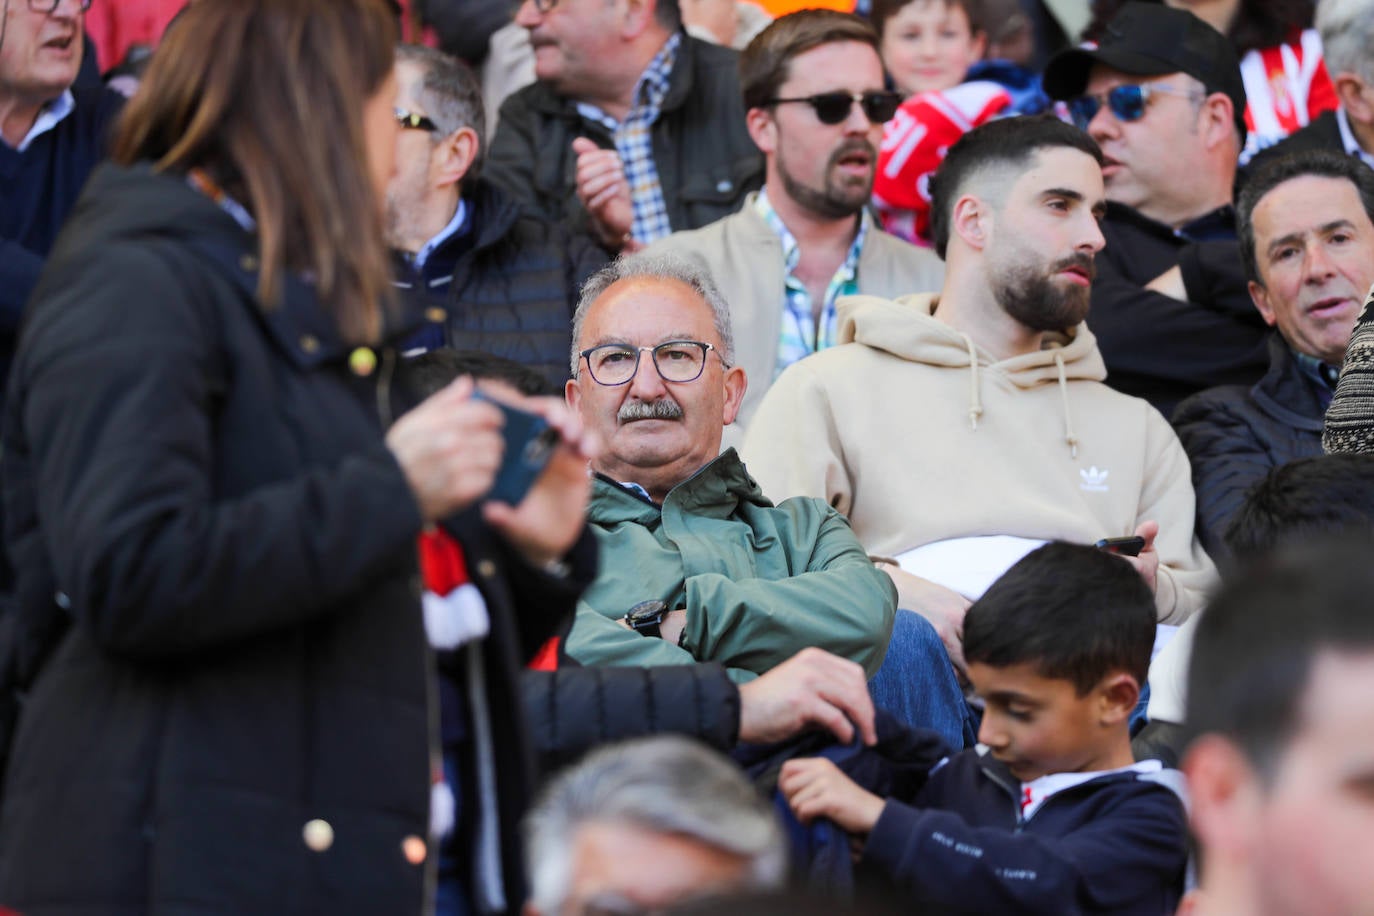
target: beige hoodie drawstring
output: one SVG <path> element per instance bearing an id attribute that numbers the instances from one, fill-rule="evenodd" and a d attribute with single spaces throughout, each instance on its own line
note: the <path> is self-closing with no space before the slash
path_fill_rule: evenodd
<path id="1" fill-rule="evenodd" d="M 1058 373 L 1058 377 L 1065 424 L 1065 439 L 1071 451 L 1071 457 L 1076 459 L 1078 440 L 1073 428 L 1068 392 L 1066 368 L 1060 349 L 1056 347 L 1053 354 Z"/>
<path id="2" fill-rule="evenodd" d="M 969 409 L 970 427 L 972 431 L 976 431 L 978 420 L 983 412 L 980 395 L 979 363 L 974 341 L 967 335 L 959 333 L 966 345 L 970 362 L 970 405 Z"/>

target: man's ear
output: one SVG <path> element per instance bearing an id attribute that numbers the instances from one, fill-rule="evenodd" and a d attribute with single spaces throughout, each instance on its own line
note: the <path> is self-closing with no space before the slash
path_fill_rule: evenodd
<path id="1" fill-rule="evenodd" d="M 480 142 L 477 132 L 471 127 L 465 126 L 444 137 L 440 142 L 434 168 L 434 181 L 437 186 L 445 188 L 458 185 L 471 169 L 480 154 Z"/>
<path id="2" fill-rule="evenodd" d="M 728 425 L 733 423 L 739 411 L 747 389 L 747 376 L 745 370 L 737 365 L 726 370 L 724 376 L 725 396 L 723 414 L 723 424 Z"/>
<path id="3" fill-rule="evenodd" d="M 1191 807 L 1191 821 L 1194 833 L 1202 844 L 1204 866 L 1215 858 L 1219 862 L 1247 860 L 1251 839 L 1259 826 L 1262 788 L 1258 775 L 1238 747 L 1227 738 L 1216 734 L 1205 734 L 1193 740 L 1180 763 L 1186 777 Z"/>
<path id="4" fill-rule="evenodd" d="M 1128 721 L 1138 704 L 1141 688 L 1135 677 L 1123 671 L 1116 671 L 1106 675 L 1096 688 L 1100 703 L 1100 720 L 1103 725 L 1114 726 Z"/>
<path id="5" fill-rule="evenodd" d="M 1347 71 L 1333 75 L 1332 80 L 1340 105 L 1351 120 L 1366 124 L 1374 124 L 1374 108 L 1366 97 L 1366 84 L 1362 78 L 1356 74 Z"/>
<path id="6" fill-rule="evenodd" d="M 1249 281 L 1247 288 L 1253 302 L 1267 325 L 1273 327 L 1276 323 L 1276 314 L 1270 302 L 1267 289 L 1255 281 Z"/>
<path id="7" fill-rule="evenodd" d="M 751 138 L 760 151 L 766 155 L 773 155 L 778 148 L 777 129 L 772 109 L 760 107 L 749 108 L 746 114 L 746 126 Z"/>
<path id="8" fill-rule="evenodd" d="M 952 236 L 957 236 L 967 245 L 975 250 L 981 251 L 986 247 L 991 229 L 992 216 L 990 206 L 987 201 L 970 194 L 960 197 L 955 203 L 952 210 L 950 231 Z"/>
<path id="9" fill-rule="evenodd" d="M 573 409 L 580 417 L 580 391 L 578 379 L 574 378 L 569 378 L 565 383 L 565 400 L 569 407 Z"/>
<path id="10" fill-rule="evenodd" d="M 1220 144 L 1229 142 L 1233 139 L 1243 144 L 1236 131 L 1234 104 L 1228 95 L 1221 92 L 1213 92 L 1205 98 L 1199 113 L 1206 148 L 1211 149 Z"/>

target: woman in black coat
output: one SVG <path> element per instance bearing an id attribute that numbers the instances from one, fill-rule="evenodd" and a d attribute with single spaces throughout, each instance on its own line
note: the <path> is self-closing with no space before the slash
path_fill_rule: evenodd
<path id="1" fill-rule="evenodd" d="M 416 578 L 416 538 L 424 525 L 460 514 L 485 530 L 469 559 L 483 579 L 507 569 L 509 601 L 493 610 L 491 717 L 503 730 L 497 753 L 518 759 L 520 737 L 500 684 L 575 597 L 561 560 L 581 537 L 587 478 L 577 425 L 555 406 L 541 406 L 566 438 L 548 472 L 519 508 L 477 504 L 501 462 L 500 412 L 456 383 L 401 418 L 388 339 L 411 330 L 385 300 L 390 286 L 380 208 L 395 153 L 394 26 L 382 0 L 196 0 L 168 34 L 118 132 L 113 161 L 94 174 L 31 302 L 5 408 L 4 483 L 8 547 L 19 577 L 9 623 L 26 694 L 0 800 L 0 903 L 32 916 L 47 914 L 420 913 L 433 874 L 427 840 L 436 715 Z"/>

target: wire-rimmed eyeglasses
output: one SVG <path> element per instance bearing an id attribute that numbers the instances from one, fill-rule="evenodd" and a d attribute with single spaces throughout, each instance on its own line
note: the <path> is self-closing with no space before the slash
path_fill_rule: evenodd
<path id="1" fill-rule="evenodd" d="M 628 383 L 638 371 L 641 353 L 651 352 L 655 369 L 664 381 L 679 383 L 693 382 L 703 374 L 707 352 L 715 350 L 723 365 L 728 365 L 715 346 L 706 342 L 686 340 L 670 340 L 653 347 L 638 347 L 628 344 L 604 344 L 581 351 L 579 355 L 586 363 L 594 382 L 604 386 L 616 386 Z"/>
<path id="2" fill-rule="evenodd" d="M 30 11 L 37 13 L 48 15 L 54 13 L 64 0 L 27 0 L 27 5 Z M 76 0 L 76 4 L 82 12 L 88 11 L 93 4 L 93 0 Z"/>

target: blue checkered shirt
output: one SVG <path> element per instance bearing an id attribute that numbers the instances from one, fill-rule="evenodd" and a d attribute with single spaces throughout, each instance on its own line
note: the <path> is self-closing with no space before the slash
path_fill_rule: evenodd
<path id="1" fill-rule="evenodd" d="M 769 202 L 765 188 L 760 190 L 754 202 L 755 210 L 778 237 L 782 244 L 785 270 L 785 291 L 782 326 L 775 368 L 775 376 L 788 366 L 806 356 L 833 345 L 836 331 L 836 299 L 841 296 L 852 295 L 858 293 L 857 270 L 862 247 L 871 223 L 867 210 L 862 211 L 858 230 L 846 258 L 828 283 L 821 309 L 816 310 L 810 292 L 794 272 L 801 256 L 798 244 Z"/>
<path id="2" fill-rule="evenodd" d="M 668 92 L 670 79 L 682 38 L 681 33 L 674 33 L 648 65 L 635 86 L 633 105 L 622 122 L 618 122 L 596 106 L 578 102 L 577 109 L 582 116 L 604 126 L 613 136 L 616 149 L 622 161 L 630 189 L 633 210 L 632 235 L 636 241 L 645 244 L 667 236 L 672 232 L 662 188 L 653 158 L 651 128 L 660 115 L 662 103 Z"/>

